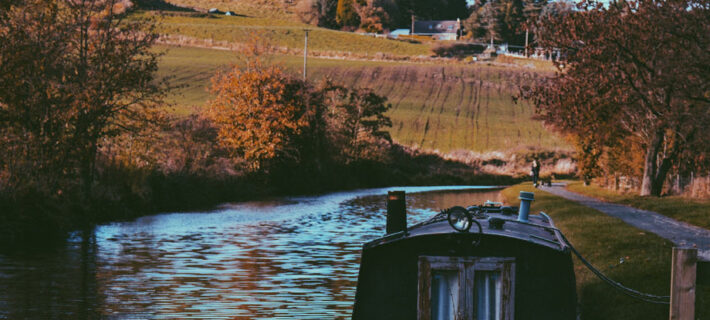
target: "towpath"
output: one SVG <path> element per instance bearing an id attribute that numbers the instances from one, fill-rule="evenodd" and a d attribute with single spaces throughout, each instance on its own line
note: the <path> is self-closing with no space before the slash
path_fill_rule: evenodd
<path id="1" fill-rule="evenodd" d="M 675 220 L 655 212 L 635 208 L 628 206 L 606 202 L 590 197 L 569 191 L 565 188 L 565 184 L 561 183 L 555 183 L 550 187 L 540 187 L 540 189 L 576 202 L 622 220 L 628 224 L 643 230 L 654 233 L 680 246 L 696 246 L 698 249 L 698 256 L 703 260 L 710 261 L 710 230 L 705 229 Z"/>

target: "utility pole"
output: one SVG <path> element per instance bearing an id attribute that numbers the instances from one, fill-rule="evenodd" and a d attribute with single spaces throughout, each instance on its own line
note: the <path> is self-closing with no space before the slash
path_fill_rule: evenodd
<path id="1" fill-rule="evenodd" d="M 528 28 L 526 28 L 525 41 L 525 56 L 527 59 L 528 55 Z"/>
<path id="2" fill-rule="evenodd" d="M 411 18 L 411 27 L 410 36 L 414 35 L 415 16 L 412 13 Z"/>
<path id="3" fill-rule="evenodd" d="M 303 70 L 303 80 L 306 81 L 307 79 L 307 59 L 308 39 L 308 32 L 311 30 L 307 29 L 304 29 L 305 33 L 304 55 Z"/>

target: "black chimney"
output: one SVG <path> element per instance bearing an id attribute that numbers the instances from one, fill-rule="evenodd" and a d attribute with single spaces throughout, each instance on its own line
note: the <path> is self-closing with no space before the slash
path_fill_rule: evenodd
<path id="1" fill-rule="evenodd" d="M 406 210 L 405 191 L 389 191 L 387 198 L 387 212 L 386 233 L 389 234 L 398 232 L 402 231 L 406 231 Z"/>

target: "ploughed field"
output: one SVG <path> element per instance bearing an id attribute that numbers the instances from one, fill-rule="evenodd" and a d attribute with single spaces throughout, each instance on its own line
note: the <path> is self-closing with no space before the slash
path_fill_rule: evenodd
<path id="1" fill-rule="evenodd" d="M 512 96 L 517 92 L 520 85 L 530 83 L 541 74 L 531 69 L 480 65 L 448 65 L 361 61 L 333 60 L 308 58 L 308 79 L 318 80 L 326 77 L 350 87 L 367 87 L 388 98 L 393 107 L 388 113 L 394 125 L 390 130 L 393 139 L 401 144 L 448 152 L 460 149 L 478 151 L 509 150 L 527 146 L 533 146 L 548 150 L 568 147 L 562 140 L 546 130 L 540 122 L 532 119 L 534 111 L 532 105 L 525 101 L 514 102 Z M 161 76 L 174 76 L 173 84 L 187 86 L 171 92 L 169 100 L 175 103 L 175 113 L 184 114 L 199 111 L 210 97 L 207 88 L 213 75 L 230 64 L 240 62 L 235 52 L 197 48 L 166 47 L 167 53 L 162 60 L 159 71 Z M 295 56 L 272 56 L 267 59 L 299 75 L 302 70 L 303 58 Z"/>

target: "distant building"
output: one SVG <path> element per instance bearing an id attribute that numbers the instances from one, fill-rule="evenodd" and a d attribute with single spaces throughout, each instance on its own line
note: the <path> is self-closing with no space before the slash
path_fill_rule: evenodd
<path id="1" fill-rule="evenodd" d="M 424 36 L 430 36 L 436 40 L 457 40 L 460 28 L 460 20 L 448 20 L 426 21 L 413 21 L 413 35 Z"/>
<path id="2" fill-rule="evenodd" d="M 390 37 L 395 38 L 396 38 L 401 35 L 405 35 L 405 36 L 410 34 L 410 30 L 408 29 L 398 29 L 391 31 L 389 34 Z"/>

